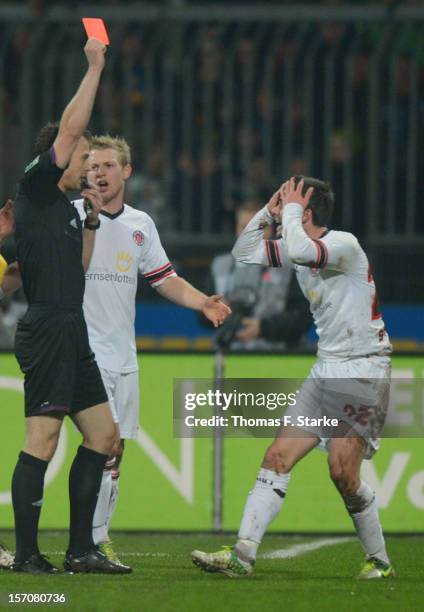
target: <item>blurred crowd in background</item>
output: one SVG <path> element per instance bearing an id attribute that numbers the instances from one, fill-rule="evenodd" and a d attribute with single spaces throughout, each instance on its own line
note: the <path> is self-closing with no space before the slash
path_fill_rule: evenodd
<path id="1" fill-rule="evenodd" d="M 391 20 L 392 11 L 401 6 L 424 6 L 420 0 L 382 1 L 371 3 L 387 7 L 387 20 L 308 20 L 284 23 L 262 20 L 245 21 L 156 21 L 143 23 L 132 19 L 107 22 L 112 43 L 91 127 L 93 131 L 124 135 L 132 146 L 134 173 L 128 184 L 126 201 L 152 215 L 172 256 L 173 244 L 181 264 L 203 272 L 216 252 L 227 250 L 234 238 L 237 210 L 241 207 L 260 208 L 286 177 L 297 173 L 315 175 L 330 181 L 336 194 L 335 227 L 352 231 L 373 246 L 383 236 L 387 249 L 400 242 L 405 248 L 424 231 L 424 212 L 419 200 L 424 184 L 419 144 L 424 139 L 424 48 L 421 21 L 403 22 L 398 28 Z M 48 11 L 59 7 L 82 8 L 82 3 L 32 0 L 16 4 L 29 9 L 32 20 L 0 22 L 0 58 L 2 119 L 0 123 L 0 157 L 3 169 L 3 197 L 13 195 L 14 185 L 30 155 L 28 144 L 44 121 L 57 118 L 81 73 L 81 48 L 84 38 L 80 24 L 63 23 L 63 44 L 55 23 L 45 24 L 37 47 L 30 46 Z M 389 287 L 395 300 L 401 300 L 406 286 L 412 286 L 411 301 L 421 301 L 424 285 L 407 262 L 417 259 L 413 253 L 402 255 L 407 274 L 399 274 L 396 261 L 379 263 L 383 298 L 387 296 Z M 308 4 L 325 8 L 362 5 L 365 14 L 370 3 L 325 0 Z M 89 6 L 120 7 L 131 15 L 131 2 L 103 0 Z M 174 8 L 209 4 L 166 0 L 151 4 Z M 261 3 L 265 13 L 266 7 L 301 4 L 280 1 Z M 242 4 L 248 6 L 255 2 L 218 2 L 214 5 Z M 28 58 L 29 47 L 37 59 Z"/>
<path id="2" fill-rule="evenodd" d="M 119 45 L 98 99 L 94 129 L 125 135 L 133 147 L 134 173 L 129 186 L 128 200 L 151 214 L 161 229 L 189 233 L 233 233 L 236 206 L 248 198 L 264 203 L 286 175 L 307 173 L 331 180 L 339 202 L 343 198 L 346 214 L 337 206 L 335 224 L 366 238 L 368 221 L 364 191 L 367 187 L 369 134 L 370 65 L 388 26 L 380 23 L 340 23 L 325 21 L 281 30 L 279 24 L 250 23 L 240 28 L 236 25 L 186 23 L 172 41 L 175 56 L 161 55 L 163 42 L 159 37 L 159 24 L 109 24 L 113 45 Z M 423 136 L 424 97 L 424 50 L 419 27 L 396 36 L 393 60 L 381 68 L 387 75 L 381 85 L 378 124 L 381 159 L 378 169 L 381 186 L 378 196 L 382 200 L 404 194 L 408 178 L 407 158 L 411 128 L 411 73 L 419 63 L 417 139 Z M 33 25 L 24 23 L 15 29 L 4 50 L 2 89 L 5 135 L 0 144 L 6 183 L 5 195 L 11 194 L 23 163 L 20 146 L 10 151 L 9 142 L 17 142 L 29 131 L 21 99 L 27 95 L 22 86 Z M 60 74 L 65 68 L 51 59 L 54 86 L 48 108 L 59 116 L 64 96 Z M 398 205 L 391 221 L 397 232 L 405 230 L 404 208 Z M 415 207 L 412 220 L 417 228 L 424 229 L 422 207 Z M 384 154 L 390 138 L 395 157 L 389 170 Z M 33 88 L 44 85 L 40 69 L 33 65 Z M 417 177 L 411 198 L 415 200 L 422 185 Z M 303 57 L 312 48 L 309 71 Z M 309 89 L 313 89 L 313 108 L 308 108 Z M 43 119 L 35 117 L 32 125 L 34 132 Z M 33 100 L 30 111 L 35 114 L 39 100 Z M 382 225 L 373 231 L 394 231 Z M 229 69 L 227 54 L 235 56 Z M 296 75 L 287 74 L 293 66 Z M 149 136 L 142 132 L 147 124 Z M 346 90 L 351 97 L 346 103 Z"/>

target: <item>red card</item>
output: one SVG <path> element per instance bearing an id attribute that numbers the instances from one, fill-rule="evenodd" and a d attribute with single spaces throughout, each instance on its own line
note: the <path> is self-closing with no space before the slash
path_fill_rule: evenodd
<path id="1" fill-rule="evenodd" d="M 111 44 L 105 27 L 103 19 L 99 18 L 86 18 L 85 16 L 82 20 L 88 38 L 94 38 L 107 45 Z"/>

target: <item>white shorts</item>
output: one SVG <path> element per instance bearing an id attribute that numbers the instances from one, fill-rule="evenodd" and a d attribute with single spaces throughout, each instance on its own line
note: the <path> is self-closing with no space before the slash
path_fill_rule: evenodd
<path id="1" fill-rule="evenodd" d="M 122 373 L 114 372 L 100 368 L 102 378 L 109 400 L 112 412 L 114 422 L 119 424 L 120 432 L 121 439 L 136 439 L 139 425 L 139 380 L 138 371 L 127 373 Z"/>
<path id="2" fill-rule="evenodd" d="M 290 416 L 295 424 L 300 416 L 309 419 L 324 417 L 333 418 L 348 425 L 353 432 L 365 440 L 367 446 L 365 458 L 369 459 L 379 449 L 380 437 L 388 410 L 390 389 L 391 362 L 389 357 L 379 356 L 372 356 L 342 361 L 317 360 L 297 396 L 296 404 L 288 409 L 285 414 Z M 318 436 L 321 440 L 320 447 L 325 449 L 335 428 L 301 424 L 301 429 Z M 337 437 L 336 431 L 333 437 Z"/>

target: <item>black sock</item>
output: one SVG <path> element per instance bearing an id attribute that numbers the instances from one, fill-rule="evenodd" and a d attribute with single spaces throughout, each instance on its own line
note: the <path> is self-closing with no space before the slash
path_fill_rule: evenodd
<path id="1" fill-rule="evenodd" d="M 104 467 L 108 456 L 82 446 L 80 446 L 71 468 L 69 478 L 70 514 L 70 537 L 68 553 L 79 556 L 94 547 L 92 532 L 93 520 Z"/>
<path id="2" fill-rule="evenodd" d="M 15 562 L 25 562 L 33 553 L 39 553 L 37 538 L 39 520 L 42 502 L 45 473 L 49 463 L 22 451 L 20 455 L 12 477 L 12 498 L 15 520 L 16 552 Z"/>

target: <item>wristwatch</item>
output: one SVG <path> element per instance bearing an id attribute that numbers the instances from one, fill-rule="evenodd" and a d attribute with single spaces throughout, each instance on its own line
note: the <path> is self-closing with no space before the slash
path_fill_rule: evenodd
<path id="1" fill-rule="evenodd" d="M 100 219 L 97 220 L 97 223 L 93 224 L 87 221 L 87 217 L 84 222 L 84 229 L 89 229 L 87 230 L 95 231 L 99 229 L 100 225 Z"/>

